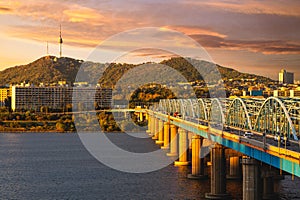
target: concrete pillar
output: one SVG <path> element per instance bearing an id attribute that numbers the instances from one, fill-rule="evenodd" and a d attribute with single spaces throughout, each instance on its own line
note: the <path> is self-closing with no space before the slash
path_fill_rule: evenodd
<path id="1" fill-rule="evenodd" d="M 240 157 L 238 156 L 234 156 L 229 158 L 229 175 L 226 177 L 229 179 L 241 179 L 241 170 Z"/>
<path id="2" fill-rule="evenodd" d="M 215 144 L 215 146 L 211 151 L 211 160 L 212 164 L 211 169 L 211 193 L 209 193 L 205 194 L 205 197 L 209 199 L 231 199 L 230 195 L 226 193 L 226 164 L 225 149 L 222 145 L 218 144 Z"/>
<path id="3" fill-rule="evenodd" d="M 181 128 L 180 127 L 178 131 L 179 133 L 179 161 L 175 161 L 174 164 L 175 166 L 179 166 L 188 165 L 188 163 L 189 165 L 187 152 L 188 148 L 188 144 L 187 131 Z"/>
<path id="4" fill-rule="evenodd" d="M 163 144 L 165 144 L 160 148 L 165 149 L 169 149 L 169 145 L 170 131 L 170 126 L 169 122 L 165 122 L 164 125 L 164 135 L 163 133 L 164 137 L 164 142 Z"/>
<path id="5" fill-rule="evenodd" d="M 201 147 L 203 142 L 203 138 L 202 137 L 198 135 L 194 135 L 192 138 L 192 173 L 187 176 L 190 179 L 201 179 L 206 178 L 208 177 L 204 175 L 204 161 L 201 157 Z"/>
<path id="6" fill-rule="evenodd" d="M 143 119 L 143 113 L 141 111 L 139 114 L 139 119 L 142 123 Z"/>
<path id="7" fill-rule="evenodd" d="M 153 116 L 150 116 L 150 134 L 148 135 L 153 136 L 154 136 L 154 131 L 155 133 L 154 129 L 155 125 L 155 120 Z"/>
<path id="8" fill-rule="evenodd" d="M 244 158 L 242 159 L 243 169 L 243 200 L 260 200 L 262 195 L 260 193 L 260 188 L 259 190 L 260 184 L 260 171 L 259 166 L 256 160 L 251 158 Z"/>
<path id="9" fill-rule="evenodd" d="M 156 120 L 154 116 L 152 116 L 151 119 L 152 128 L 151 132 L 152 138 L 155 134 L 155 132 Z"/>
<path id="10" fill-rule="evenodd" d="M 151 117 L 148 116 L 148 114 L 146 114 L 146 118 L 148 119 L 148 130 L 145 131 L 149 134 L 151 134 Z"/>
<path id="11" fill-rule="evenodd" d="M 188 132 L 188 143 L 190 151 L 192 148 L 192 138 L 194 135 L 194 133 L 190 132 Z"/>
<path id="12" fill-rule="evenodd" d="M 263 199 L 267 200 L 271 200 L 276 199 L 276 196 L 274 192 L 274 181 L 272 176 L 267 176 L 269 177 L 264 177 L 263 180 Z"/>
<path id="13" fill-rule="evenodd" d="M 161 120 L 159 120 L 159 124 L 158 137 L 158 141 L 157 139 L 156 144 L 163 145 L 164 141 L 163 142 L 164 128 L 164 122 Z"/>
<path id="14" fill-rule="evenodd" d="M 274 178 L 276 173 L 277 172 L 273 169 L 267 168 L 269 169 L 263 169 L 261 170 L 261 174 L 263 178 L 263 199 L 266 200 L 273 200 L 278 199 L 277 196 L 274 191 L 275 186 L 274 181 L 275 181 Z"/>
<path id="15" fill-rule="evenodd" d="M 159 124 L 159 119 L 158 119 L 154 117 L 153 116 L 154 120 L 154 134 L 152 138 L 152 139 L 157 140 L 158 138 Z"/>
<path id="16" fill-rule="evenodd" d="M 170 148 L 170 153 L 167 153 L 167 156 L 176 157 L 178 156 L 178 142 L 177 138 L 178 138 L 177 134 L 178 130 L 178 127 L 172 124 L 170 126 L 171 133 Z"/>

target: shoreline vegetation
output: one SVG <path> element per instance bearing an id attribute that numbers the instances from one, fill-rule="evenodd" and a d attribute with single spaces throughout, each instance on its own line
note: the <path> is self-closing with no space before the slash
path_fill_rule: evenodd
<path id="1" fill-rule="evenodd" d="M 32 111 L 20 112 L 11 112 L 5 111 L 4 113 L 2 108 L 2 113 L 0 110 L 0 133 L 68 133 L 87 132 L 99 132 L 108 133 L 115 132 L 119 133 L 130 132 L 139 132 L 141 129 L 141 127 L 147 127 L 148 122 L 146 119 L 143 121 L 139 121 L 139 117 L 133 112 L 121 113 L 116 114 L 109 111 L 91 112 L 85 112 L 73 114 L 69 113 L 44 113 Z"/>
<path id="2" fill-rule="evenodd" d="M 10 112 L 3 108 L 0 112 L 0 133 L 77 133 L 76 126 L 80 132 L 105 132 L 103 133 L 113 132 L 124 133 L 124 131 L 129 132 L 134 132 L 139 131 L 140 127 L 145 127 L 147 124 L 147 120 L 140 122 L 138 116 L 131 112 L 132 113 L 121 114 L 124 116 L 116 115 L 108 111 L 102 111 L 94 113 L 71 114 L 59 113 L 45 113 L 32 111 L 20 112 Z M 132 121 L 133 123 L 128 122 Z"/>
<path id="3" fill-rule="evenodd" d="M 100 130 L 105 133 L 112 132 L 136 132 L 147 126 L 147 120 L 139 121 L 139 117 L 132 112 L 120 113 L 113 113 L 108 110 L 95 110 L 88 112 L 82 107 L 82 112 L 72 112 L 72 105 L 67 105 L 67 108 L 52 110 L 43 106 L 39 109 L 31 110 L 24 110 L 20 112 L 11 112 L 10 107 L 4 107 L 0 108 L 0 133 L 7 132 L 15 133 L 48 132 L 74 133 L 78 130 L 80 132 L 99 132 Z M 146 85 L 138 89 L 131 95 L 131 99 L 129 102 L 129 107 L 134 108 L 138 105 L 151 105 L 161 99 L 171 98 L 175 98 L 175 95 L 170 90 L 159 85 Z"/>

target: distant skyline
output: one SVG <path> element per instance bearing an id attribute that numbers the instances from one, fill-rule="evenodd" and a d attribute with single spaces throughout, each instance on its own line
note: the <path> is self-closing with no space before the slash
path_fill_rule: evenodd
<path id="1" fill-rule="evenodd" d="M 63 49 L 63 56 L 71 57 L 86 60 L 95 47 L 115 34 L 133 29 L 147 27 L 160 27 L 163 33 L 159 36 L 167 40 L 174 41 L 183 48 L 187 48 L 182 41 L 176 41 L 172 34 L 165 31 L 169 29 L 181 32 L 192 38 L 205 48 L 215 62 L 223 66 L 233 68 L 242 72 L 252 73 L 265 76 L 278 80 L 278 72 L 283 68 L 290 72 L 294 72 L 296 81 L 300 79 L 300 1 L 290 0 L 246 0 L 242 1 L 234 0 L 188 0 L 184 1 L 174 0 L 159 1 L 133 0 L 124 1 L 118 0 L 104 1 L 92 0 L 54 0 L 50 1 L 34 0 L 21 1 L 15 0 L 5 0 L 0 2 L 0 44 L 0 70 L 17 65 L 26 64 L 46 54 L 48 41 L 49 45 L 49 54 L 59 56 L 59 26 L 62 25 L 62 36 L 64 40 Z M 158 61 L 169 58 L 170 54 L 159 51 L 143 51 L 126 55 L 116 61 L 134 63 L 146 61 Z M 107 51 L 113 52 L 117 51 L 114 45 L 107 47 Z"/>

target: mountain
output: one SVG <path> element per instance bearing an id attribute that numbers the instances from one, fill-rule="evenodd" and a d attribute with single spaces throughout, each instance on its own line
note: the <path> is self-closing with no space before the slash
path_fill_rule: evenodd
<path id="1" fill-rule="evenodd" d="M 53 56 L 46 56 L 26 65 L 23 65 L 10 68 L 0 72 L 0 85 L 9 84 L 15 84 L 23 82 L 29 82 L 37 84 L 41 82 L 47 83 L 51 83 L 56 82 L 61 80 L 74 81 L 74 78 L 80 66 L 83 61 L 77 60 L 70 58 L 57 58 Z"/>
<path id="2" fill-rule="evenodd" d="M 45 83 L 55 83 L 62 80 L 72 83 L 76 81 L 86 81 L 92 83 L 101 83 L 102 85 L 110 87 L 115 85 L 121 79 L 122 85 L 127 85 L 131 83 L 137 82 L 137 80 L 144 81 L 152 81 L 158 79 L 165 80 L 182 81 L 182 76 L 186 81 L 190 82 L 203 79 L 202 75 L 217 80 L 216 73 L 213 71 L 212 64 L 205 61 L 201 61 L 197 60 L 180 58 L 172 58 L 168 60 L 165 60 L 158 64 L 156 63 L 145 63 L 141 65 L 125 64 L 114 63 L 108 64 L 94 63 L 65 57 L 59 58 L 52 56 L 46 56 L 26 65 L 17 66 L 0 71 L 0 85 L 11 84 L 17 84 L 23 82 L 29 82 L 34 84 Z M 223 79 L 242 78 L 246 78 L 251 79 L 255 78 L 260 82 L 270 81 L 271 79 L 264 77 L 251 74 L 242 73 L 235 70 L 217 65 L 217 67 Z M 166 70 L 162 65 L 168 65 L 172 70 Z M 200 66 L 197 71 L 194 66 Z M 153 72 L 157 69 L 156 73 Z"/>

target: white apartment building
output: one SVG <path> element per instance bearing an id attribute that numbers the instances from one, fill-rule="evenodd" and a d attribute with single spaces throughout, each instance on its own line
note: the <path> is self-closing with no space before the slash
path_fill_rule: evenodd
<path id="1" fill-rule="evenodd" d="M 108 108 L 111 106 L 112 96 L 112 89 L 103 88 L 97 87 L 64 87 L 60 86 L 46 87 L 39 87 L 31 86 L 27 87 L 21 86 L 12 86 L 11 97 L 11 107 L 13 111 L 24 110 L 37 110 L 43 107 L 47 107 L 51 109 L 61 109 L 65 108 L 68 104 L 74 106 L 72 107 L 76 109 L 79 103 L 80 105 L 85 107 L 88 106 L 92 109 L 94 109 L 96 105 L 100 108 Z"/>

